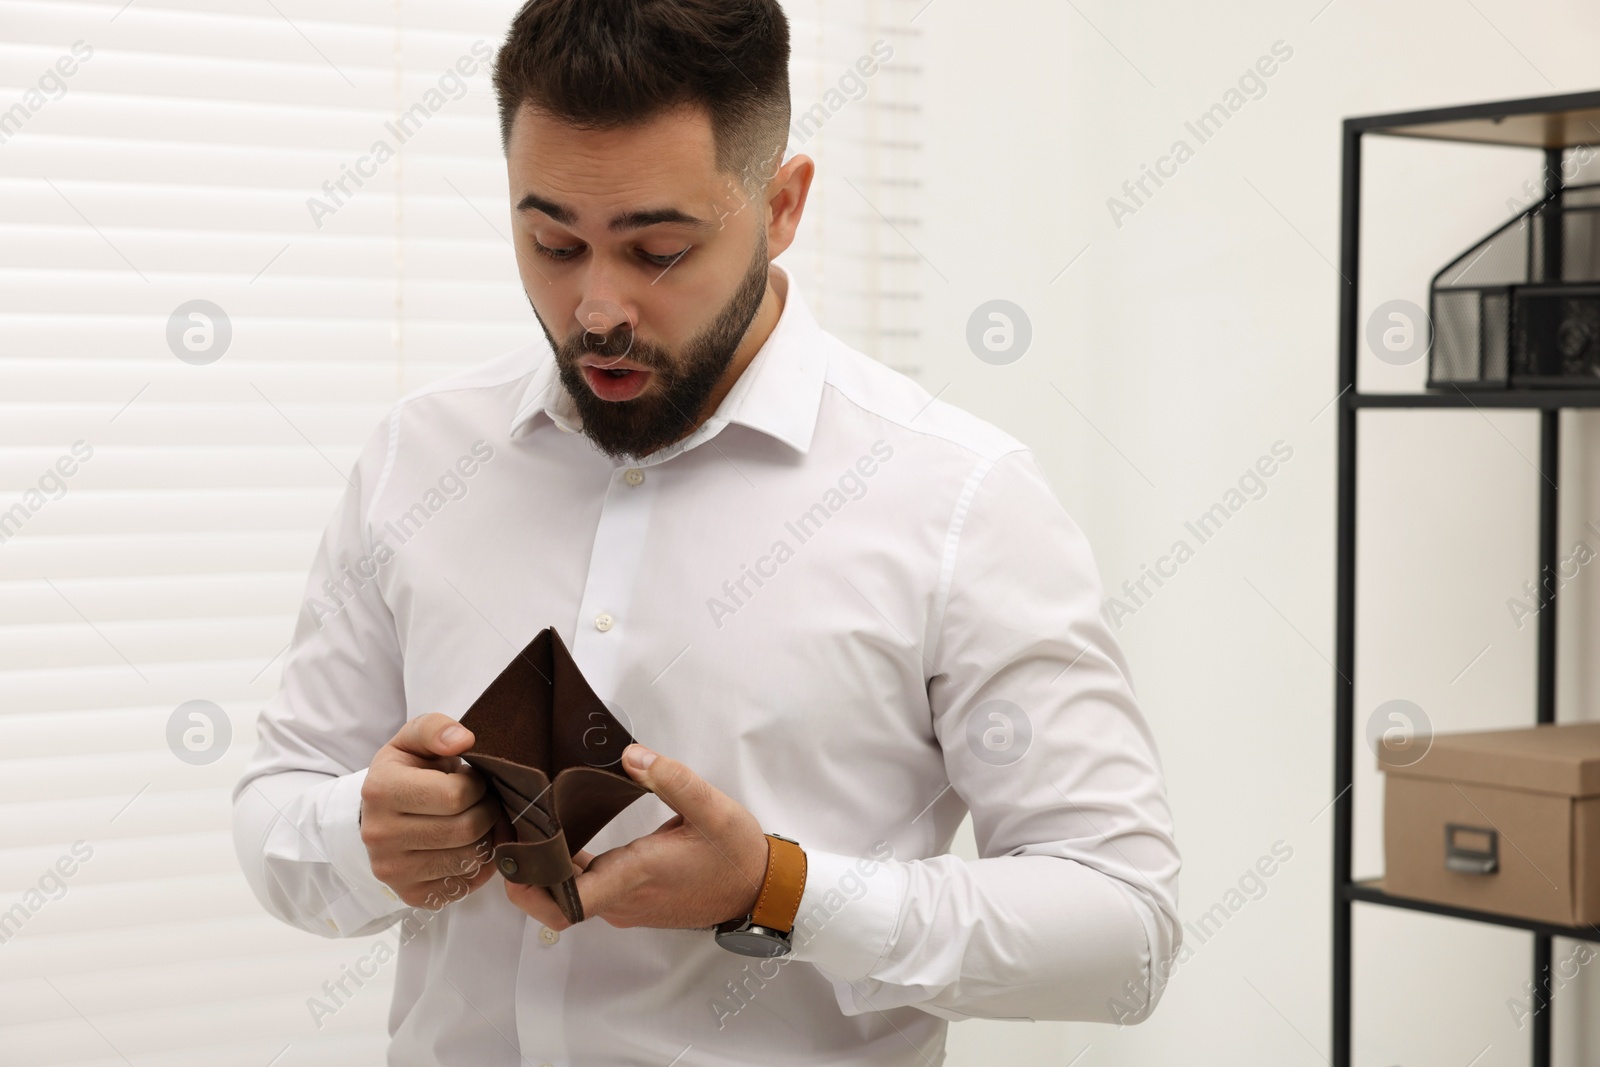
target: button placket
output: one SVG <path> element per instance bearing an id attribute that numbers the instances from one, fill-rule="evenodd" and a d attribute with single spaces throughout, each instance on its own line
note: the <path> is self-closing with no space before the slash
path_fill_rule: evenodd
<path id="1" fill-rule="evenodd" d="M 654 501 L 662 481 L 659 470 L 650 473 L 638 466 L 615 468 L 606 486 L 604 500 L 595 533 L 571 649 L 575 661 L 598 694 L 607 698 L 614 692 L 618 658 L 623 648 L 629 608 L 644 556 Z"/>
<path id="2" fill-rule="evenodd" d="M 639 468 L 617 468 L 609 479 L 596 530 L 570 650 L 577 665 L 598 695 L 604 698 L 615 692 L 617 667 L 627 615 L 644 555 L 654 498 L 662 480 L 658 474 L 647 479 Z M 556 1052 L 554 1062 L 565 1062 L 566 1045 L 565 1002 L 548 995 L 546 982 L 562 983 L 552 969 L 569 967 L 568 953 L 560 948 L 560 933 L 543 926 L 535 933 L 530 922 L 524 929 L 523 966 L 520 970 L 516 1008 L 518 1037 L 523 1049 L 540 1049 L 546 1057 Z M 535 974 L 544 992 L 534 996 Z M 629 470 L 638 470 L 637 481 L 629 478 Z M 536 965 L 530 953 L 540 954 Z"/>
<path id="3" fill-rule="evenodd" d="M 515 995 L 516 1039 L 521 1049 L 528 1050 L 521 1062 L 527 1065 L 535 1054 L 565 1064 L 568 1055 L 567 1030 L 566 976 L 571 968 L 571 953 L 556 947 L 559 939 L 551 940 L 546 936 L 557 932 L 530 919 L 522 926 L 521 962 L 518 968 Z"/>

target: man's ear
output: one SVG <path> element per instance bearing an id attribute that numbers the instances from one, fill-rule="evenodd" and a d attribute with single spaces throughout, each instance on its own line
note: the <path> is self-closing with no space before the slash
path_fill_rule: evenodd
<path id="1" fill-rule="evenodd" d="M 792 244 L 799 227 L 815 171 L 814 161 L 808 156 L 797 154 L 781 167 L 767 186 L 767 239 L 770 258 L 776 258 Z"/>

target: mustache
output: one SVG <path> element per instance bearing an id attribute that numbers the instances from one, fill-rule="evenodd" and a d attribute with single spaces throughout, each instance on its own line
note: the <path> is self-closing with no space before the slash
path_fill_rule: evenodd
<path id="1" fill-rule="evenodd" d="M 581 331 L 568 338 L 561 347 L 559 355 L 563 361 L 575 365 L 580 358 L 591 355 L 603 358 L 627 358 L 655 372 L 668 369 L 670 361 L 650 343 L 636 340 L 630 328 L 620 327 L 603 336 L 590 331 Z"/>
<path id="2" fill-rule="evenodd" d="M 634 336 L 631 326 L 621 325 L 603 334 L 592 330 L 584 330 L 574 336 L 568 343 L 578 354 L 595 354 L 605 356 L 618 356 L 628 354 L 634 346 Z"/>
<path id="3" fill-rule="evenodd" d="M 610 357 L 632 356 L 636 341 L 632 324 L 622 323 L 605 332 L 589 329 L 581 329 L 567 339 L 566 346 L 573 354 L 573 358 L 587 354 Z"/>

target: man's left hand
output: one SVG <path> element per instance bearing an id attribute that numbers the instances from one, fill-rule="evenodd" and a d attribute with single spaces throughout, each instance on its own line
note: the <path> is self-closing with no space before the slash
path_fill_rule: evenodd
<path id="1" fill-rule="evenodd" d="M 614 927 L 706 928 L 752 912 L 766 873 L 768 844 L 759 823 L 750 812 L 680 762 L 657 754 L 636 743 L 624 750 L 621 764 L 633 779 L 656 794 L 677 814 L 650 834 L 596 856 L 581 850 L 573 859 L 580 872 L 575 879 L 585 917 L 601 917 Z M 516 906 L 546 926 L 559 931 L 569 926 L 546 887 L 504 882 L 506 895 Z"/>

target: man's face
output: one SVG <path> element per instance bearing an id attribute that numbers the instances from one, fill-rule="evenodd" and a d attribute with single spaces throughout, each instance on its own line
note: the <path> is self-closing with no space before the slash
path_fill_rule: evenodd
<path id="1" fill-rule="evenodd" d="M 701 112 L 681 109 L 630 129 L 585 132 L 525 105 L 514 122 L 507 152 L 518 264 L 524 288 L 557 359 L 561 382 L 572 396 L 586 435 L 612 458 L 641 457 L 683 437 L 703 419 L 733 365 L 734 357 L 769 288 L 766 203 L 748 200 L 742 182 L 716 170 L 710 120 Z"/>

